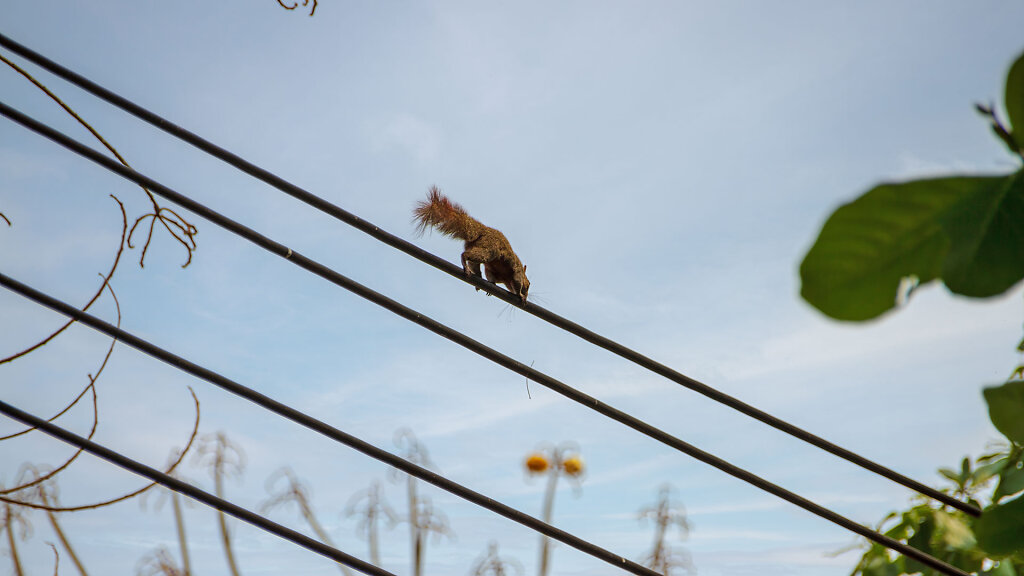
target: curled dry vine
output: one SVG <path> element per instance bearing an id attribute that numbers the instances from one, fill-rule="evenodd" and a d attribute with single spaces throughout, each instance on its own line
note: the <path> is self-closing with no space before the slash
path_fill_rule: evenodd
<path id="1" fill-rule="evenodd" d="M 65 413 L 83 397 L 86 391 L 90 391 L 92 397 L 93 421 L 87 438 L 92 441 L 98 426 L 98 401 L 95 384 L 98 377 L 102 374 L 113 351 L 116 340 L 112 340 L 105 356 L 95 375 L 88 374 L 89 385 L 63 410 L 48 420 L 52 422 Z M 81 455 L 83 449 L 79 448 L 62 464 L 49 473 L 38 477 L 24 484 L 0 491 L 0 496 L 28 488 L 54 477 L 67 467 Z M 109 284 L 105 284 L 114 301 L 117 314 L 117 326 L 120 327 L 121 319 L 120 305 L 112 288 Z M 13 438 L 31 431 L 35 428 L 30 427 L 0 439 L 1 440 Z"/>
<path id="2" fill-rule="evenodd" d="M 157 485 L 157 482 L 150 482 L 142 487 L 127 494 L 95 503 L 73 506 L 57 506 L 14 498 L 6 495 L 0 495 L 0 501 L 46 511 L 55 512 L 72 512 L 99 508 L 127 500 L 136 497 Z M 163 471 L 167 474 L 172 474 L 182 462 L 191 449 L 198 435 L 200 419 L 200 403 L 195 393 L 190 386 L 188 389 L 192 397 L 195 411 L 195 419 L 191 433 L 185 447 L 174 461 Z"/>
<path id="3" fill-rule="evenodd" d="M 87 312 L 106 290 L 115 304 L 118 328 L 122 318 L 120 305 L 111 285 L 111 281 L 118 267 L 125 246 L 132 248 L 132 234 L 149 220 L 149 228 L 139 261 L 141 267 L 153 236 L 153 229 L 158 221 L 180 243 L 186 248 L 187 258 L 183 268 L 191 262 L 197 229 L 174 210 L 160 206 L 151 192 L 142 187 L 152 205 L 152 211 L 137 218 L 130 229 L 124 204 L 114 195 L 109 196 L 117 203 L 121 216 L 121 234 L 113 261 L 106 274 L 100 274 L 101 280 L 99 288 L 81 309 Z M 78 449 L 61 464 L 46 474 L 35 474 L 28 480 L 8 489 L 0 489 L 0 500 L 10 505 L 17 505 L 57 512 L 98 508 L 133 497 L 150 488 L 152 484 L 132 493 L 103 502 L 70 508 L 53 506 L 42 499 L 41 503 L 13 497 L 14 493 L 35 487 L 41 488 L 42 484 L 53 479 L 79 457 L 83 450 Z M 45 85 L 20 66 L 0 54 L 0 60 L 26 79 L 45 94 L 88 131 L 125 166 L 131 167 L 117 150 L 90 124 Z M 74 399 L 48 420 L 52 422 L 66 414 L 89 393 L 92 399 L 93 421 L 87 438 L 91 440 L 95 434 L 99 423 L 96 383 L 107 365 L 116 343 L 113 338 L 96 372 L 88 374 L 88 383 Z M 58 328 L 37 342 L 13 354 L 0 358 L 0 365 L 12 362 L 47 345 L 74 323 L 74 319 L 66 321 Z M 196 408 L 195 425 L 187 447 L 170 469 L 174 469 L 192 446 L 198 431 L 199 411 L 198 399 L 190 388 Z M 1 437 L 0 441 L 8 440 L 31 432 L 34 428 L 29 428 Z M 1 218 L 10 226 L 10 220 L 1 213 Z"/>
<path id="4" fill-rule="evenodd" d="M 122 217 L 122 232 L 115 257 L 109 271 L 102 277 L 103 281 L 97 291 L 81 309 L 86 312 L 97 301 L 109 284 L 118 267 L 125 243 L 127 231 L 127 217 L 123 203 L 115 196 L 109 195 L 118 204 Z M 11 362 L 32 352 L 46 345 L 73 324 L 76 321 L 72 319 L 67 321 L 58 329 L 34 344 L 20 351 L 6 357 L 0 358 L 0 365 Z M 4 58 L 0 54 L 0 59 Z"/>
<path id="5" fill-rule="evenodd" d="M 301 6 L 305 7 L 310 5 L 311 2 L 312 6 L 309 16 L 313 16 L 315 11 L 317 7 L 317 0 L 302 0 Z M 300 5 L 298 1 L 294 2 L 290 5 L 285 4 L 282 0 L 277 0 L 278 4 L 283 8 L 290 11 L 294 10 Z"/>
<path id="6" fill-rule="evenodd" d="M 16 574 L 22 574 L 15 542 L 15 525 L 21 524 L 23 540 L 28 528 L 26 511 L 32 509 L 44 511 L 61 545 L 80 574 L 85 575 L 85 569 L 72 548 L 58 521 L 60 513 L 96 509 L 134 498 L 153 488 L 157 483 L 149 483 L 129 493 L 99 502 L 70 506 L 58 503 L 56 478 L 83 454 L 80 447 L 58 465 L 43 470 L 30 463 L 24 464 L 13 487 L 0 486 L 0 532 L 7 531 L 9 548 Z M 120 304 L 112 286 L 112 280 L 117 270 L 126 246 L 131 250 L 136 247 L 133 243 L 135 233 L 145 234 L 145 241 L 141 245 L 139 264 L 142 268 L 158 223 L 186 250 L 187 256 L 182 268 L 190 265 L 196 246 L 196 227 L 175 210 L 160 205 L 150 190 L 142 186 L 151 206 L 150 210 L 135 219 L 130 227 L 125 205 L 114 195 L 110 195 L 119 208 L 121 219 L 121 232 L 113 262 L 105 273 L 100 273 L 101 284 L 81 309 L 87 312 L 107 291 L 115 304 L 118 328 L 121 324 L 122 316 Z M 97 431 L 99 420 L 97 382 L 105 370 L 117 342 L 116 338 L 111 341 L 97 369 L 87 374 L 88 382 L 72 400 L 48 419 L 51 423 L 66 415 L 88 395 L 92 401 L 92 422 L 87 438 L 92 441 Z M 124 166 L 131 168 L 127 161 L 97 130 L 51 90 L 22 67 L 0 53 L 0 60 L 45 94 L 85 129 Z M 33 344 L 12 354 L 0 356 L 0 366 L 11 363 L 36 351 L 50 343 L 77 321 L 73 319 L 65 321 L 57 328 Z M 165 469 L 168 474 L 172 474 L 190 452 L 198 436 L 200 417 L 199 401 L 194 391 L 189 388 L 195 408 L 195 420 L 186 445 Z M 1 442 L 33 432 L 34 427 L 28 427 L 0 438 Z M 55 545 L 49 543 L 56 557 L 55 572 L 59 565 L 60 555 Z M 1 212 L 0 219 L 10 227 L 12 221 Z"/>
<path id="7" fill-rule="evenodd" d="M 79 557 L 71 545 L 58 520 L 57 514 L 52 511 L 45 511 L 54 533 L 67 552 L 72 562 L 80 575 L 87 576 L 87 572 Z M 54 505 L 58 500 L 59 496 L 56 482 L 52 478 L 41 483 L 25 484 L 33 486 L 33 490 L 26 495 L 26 500 L 37 500 L 46 505 Z M 38 478 L 45 475 L 32 464 L 24 464 L 19 474 L 19 478 Z M 50 544 L 57 556 L 57 565 L 59 565 L 59 556 L 56 547 Z"/>
<path id="8" fill-rule="evenodd" d="M 152 204 L 152 212 L 146 213 L 136 219 L 128 235 L 128 247 L 133 249 L 132 238 L 138 226 L 149 220 L 149 228 L 146 241 L 143 245 L 139 263 L 144 267 L 144 260 L 152 239 L 154 227 L 158 222 L 187 250 L 187 258 L 182 267 L 186 267 L 191 263 L 193 251 L 197 248 L 195 239 L 198 229 L 172 209 L 160 206 L 153 194 L 145 187 L 141 187 Z M 99 141 L 124 166 L 131 168 L 130 164 L 121 155 L 103 136 L 59 97 L 24 69 L 0 54 L 0 60 L 24 77 L 60 106 Z"/>

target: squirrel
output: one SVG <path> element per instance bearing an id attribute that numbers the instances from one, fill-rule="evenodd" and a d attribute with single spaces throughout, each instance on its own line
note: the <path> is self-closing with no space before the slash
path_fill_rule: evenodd
<path id="1" fill-rule="evenodd" d="M 461 256 L 462 267 L 468 276 L 481 277 L 480 267 L 482 263 L 488 282 L 503 283 L 509 291 L 526 301 L 530 283 L 526 276 L 526 268 L 512 249 L 507 239 L 500 231 L 486 226 L 473 218 L 460 206 L 445 197 L 435 185 L 428 192 L 427 200 L 418 202 L 413 212 L 417 233 L 422 234 L 430 226 L 444 235 L 465 241 L 464 250 Z"/>

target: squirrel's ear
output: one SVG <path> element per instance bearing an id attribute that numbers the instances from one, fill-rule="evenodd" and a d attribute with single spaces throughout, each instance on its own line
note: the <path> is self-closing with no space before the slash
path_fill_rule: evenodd
<path id="1" fill-rule="evenodd" d="M 527 266 L 525 265 L 523 266 L 524 274 L 527 268 Z"/>

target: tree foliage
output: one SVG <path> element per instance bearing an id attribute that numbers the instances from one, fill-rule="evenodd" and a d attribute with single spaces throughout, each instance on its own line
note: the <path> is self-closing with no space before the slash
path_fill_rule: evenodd
<path id="1" fill-rule="evenodd" d="M 943 490 L 979 506 L 987 503 L 981 518 L 972 518 L 959 511 L 951 511 L 922 497 L 916 504 L 906 511 L 890 513 L 879 525 L 879 531 L 969 572 L 990 576 L 1024 576 L 1024 445 L 1009 435 L 999 449 L 975 459 L 963 458 L 958 469 L 942 468 L 938 472 L 953 485 Z M 937 573 L 909 558 L 893 556 L 886 548 L 872 543 L 853 571 L 853 575 L 872 576 L 894 576 L 919 573 L 929 576 Z M 995 422 L 996 414 L 1024 414 L 1024 381 L 1013 381 L 984 391 L 994 423 L 1002 431 L 1001 425 Z"/>
<path id="2" fill-rule="evenodd" d="M 997 176 L 954 175 L 948 177 L 881 184 L 832 213 L 800 267 L 803 298 L 828 316 L 841 320 L 860 321 L 874 318 L 893 308 L 903 296 L 901 286 L 908 292 L 917 286 L 940 278 L 953 293 L 983 298 L 1004 293 L 1024 277 L 1024 169 Z M 1009 69 L 1005 94 L 1009 126 L 1003 124 L 993 107 L 978 105 L 978 110 L 991 121 L 993 129 L 1015 157 L 1024 158 L 1024 53 Z"/>
<path id="3" fill-rule="evenodd" d="M 1024 277 L 1024 168 L 1011 173 L 993 176 L 959 175 L 878 185 L 831 214 L 800 267 L 803 298 L 828 316 L 839 320 L 860 321 L 876 318 L 896 306 L 921 284 L 940 279 L 952 293 L 974 297 L 991 297 L 1008 291 Z M 940 468 L 939 473 L 953 484 L 946 492 L 985 508 L 978 519 L 922 498 L 907 510 L 890 513 L 880 524 L 878 530 L 968 572 L 990 576 L 1024 576 L 1024 366 L 1019 366 L 1004 385 L 983 389 L 992 423 L 1006 437 L 999 449 L 975 459 L 963 458 L 958 469 Z M 993 106 L 977 105 L 978 111 L 989 120 L 994 133 L 1019 160 L 1024 158 L 1024 53 L 1011 66 L 1006 80 L 1005 105 L 1008 124 L 1003 123 Z M 932 575 L 936 572 L 911 559 L 895 555 L 880 545 L 871 543 L 852 573 L 865 576 Z M 1024 353 L 1024 340 L 1017 349 Z"/>

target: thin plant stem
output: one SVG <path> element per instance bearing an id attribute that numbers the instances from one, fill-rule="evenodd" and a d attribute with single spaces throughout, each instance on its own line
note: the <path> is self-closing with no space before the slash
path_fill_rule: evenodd
<path id="1" fill-rule="evenodd" d="M 14 534 L 14 527 L 12 505 L 8 503 L 4 503 L 5 511 L 4 515 L 5 521 L 5 528 L 8 536 L 8 540 L 15 576 L 24 576 L 24 575 L 17 549 L 16 542 L 16 538 Z"/>
<path id="2" fill-rule="evenodd" d="M 422 556 L 423 535 L 419 525 L 418 514 L 418 504 L 415 478 L 410 475 L 407 478 L 407 486 L 409 513 L 410 535 L 412 547 L 413 571 L 414 576 L 421 576 L 422 572 Z"/>
<path id="3" fill-rule="evenodd" d="M 227 518 L 224 512 L 218 511 L 218 518 L 224 550 L 229 569 L 232 576 L 238 576 L 240 575 L 234 555 L 231 543 L 229 528 L 227 524 Z M 223 473 L 221 467 L 217 466 L 215 469 L 215 487 L 216 495 L 220 498 L 224 498 L 223 479 Z"/>
<path id="4" fill-rule="evenodd" d="M 172 508 L 174 516 L 182 561 L 183 576 L 191 576 L 190 560 L 188 550 L 187 541 L 180 497 L 176 492 L 172 492 L 170 496 L 171 498 Z"/>
<path id="5" fill-rule="evenodd" d="M 556 456 L 552 468 L 548 477 L 548 481 L 543 508 L 542 519 L 545 523 L 550 524 L 552 519 L 554 498 L 559 477 L 560 468 L 560 464 Z M 539 568 L 538 571 L 539 576 L 547 576 L 549 564 L 550 550 L 550 539 L 545 535 L 541 535 Z"/>
<path id="6" fill-rule="evenodd" d="M 53 530 L 61 544 L 67 553 L 72 562 L 81 576 L 88 576 L 86 569 L 72 547 L 65 534 L 59 524 L 57 519 L 57 515 L 53 512 L 47 510 L 47 515 Z"/>

